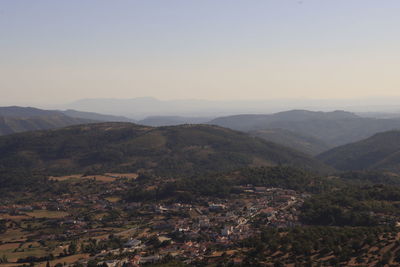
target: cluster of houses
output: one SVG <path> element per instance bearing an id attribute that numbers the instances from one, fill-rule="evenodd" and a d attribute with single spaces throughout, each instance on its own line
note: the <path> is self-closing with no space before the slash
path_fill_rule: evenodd
<path id="1" fill-rule="evenodd" d="M 202 204 L 166 203 L 162 204 L 146 205 L 139 203 L 130 204 L 129 209 L 135 209 L 147 215 L 149 220 L 145 227 L 147 231 L 145 236 L 138 230 L 137 235 L 127 242 L 122 253 L 131 252 L 131 257 L 101 262 L 111 266 L 137 266 L 141 264 L 158 261 L 166 257 L 172 257 L 188 264 L 198 263 L 211 264 L 221 259 L 221 255 L 230 258 L 233 264 L 241 264 L 243 259 L 236 250 L 238 242 L 250 238 L 261 230 L 254 226 L 253 221 L 262 220 L 263 225 L 269 225 L 279 227 L 293 226 L 298 224 L 298 208 L 307 196 L 300 194 L 295 191 L 276 188 L 265 188 L 259 187 L 255 188 L 249 185 L 243 188 L 243 193 L 240 198 L 233 200 L 223 200 L 204 198 L 198 201 Z M 149 239 L 158 238 L 157 245 L 149 244 Z M 115 250 L 116 255 L 122 251 Z"/>
<path id="2" fill-rule="evenodd" d="M 105 184 L 106 190 L 93 194 L 71 193 L 63 194 L 45 201 L 37 202 L 27 205 L 6 205 L 0 206 L 0 214 L 23 214 L 37 210 L 63 211 L 68 214 L 60 218 L 47 218 L 48 225 L 55 225 L 64 231 L 60 233 L 44 233 L 37 237 L 43 240 L 77 240 L 91 237 L 108 235 L 115 232 L 109 227 L 93 227 L 96 223 L 101 225 L 102 217 L 86 219 L 85 214 L 77 216 L 70 215 L 73 210 L 89 210 L 99 214 L 115 211 L 126 214 L 137 214 L 132 217 L 124 217 L 113 219 L 112 223 L 120 222 L 121 226 L 130 225 L 136 225 L 135 229 L 123 247 L 117 249 L 105 250 L 90 257 L 101 264 L 109 266 L 139 266 L 143 264 L 156 262 L 166 257 L 171 257 L 187 263 L 203 263 L 212 264 L 222 257 L 229 257 L 234 264 L 241 264 L 243 259 L 236 250 L 238 243 L 260 233 L 259 224 L 277 227 L 290 227 L 298 224 L 299 208 L 307 196 L 294 191 L 277 188 L 257 187 L 250 185 L 237 187 L 239 194 L 233 199 L 221 199 L 210 197 L 202 197 L 192 204 L 177 202 L 133 202 L 127 203 L 108 200 L 110 196 L 121 195 L 126 189 L 123 184 L 117 181 Z"/>

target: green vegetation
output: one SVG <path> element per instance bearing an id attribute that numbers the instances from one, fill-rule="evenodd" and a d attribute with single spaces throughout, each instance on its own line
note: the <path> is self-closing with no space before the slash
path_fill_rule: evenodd
<path id="1" fill-rule="evenodd" d="M 343 185 L 342 181 L 335 179 L 326 179 L 303 170 L 285 166 L 276 166 L 273 167 L 244 168 L 238 171 L 224 173 L 201 175 L 195 176 L 188 178 L 182 178 L 169 182 L 156 181 L 154 177 L 146 177 L 132 183 L 131 189 L 123 198 L 129 201 L 156 201 L 169 198 L 174 198 L 180 201 L 191 202 L 202 196 L 209 196 L 223 198 L 229 198 L 233 194 L 242 193 L 238 187 L 250 184 L 254 186 L 275 187 L 296 190 L 301 192 L 320 193 L 332 188 L 336 188 Z M 155 184 L 159 185 L 147 190 L 146 188 Z"/>
<path id="2" fill-rule="evenodd" d="M 0 234 L 5 232 L 7 229 L 6 221 L 4 220 L 0 220 Z"/>
<path id="3" fill-rule="evenodd" d="M 81 252 L 86 253 L 92 254 L 93 255 L 98 253 L 102 251 L 102 250 L 113 249 L 121 248 L 126 240 L 122 240 L 122 239 L 114 235 L 110 235 L 107 240 L 101 240 L 99 241 L 95 239 L 90 239 L 85 242 L 81 244 L 81 249 L 80 247 Z M 76 247 L 72 247 L 74 248 L 76 254 Z"/>
<path id="4" fill-rule="evenodd" d="M 104 123 L 70 127 L 57 130 L 41 131 L 5 136 L 0 138 L 0 170 L 5 181 L 10 170 L 29 173 L 38 172 L 55 175 L 78 173 L 99 173 L 120 171 L 125 172 L 136 172 L 140 170 L 148 171 L 160 176 L 184 176 L 202 173 L 218 172 L 232 170 L 252 165 L 274 165 L 281 164 L 322 171 L 329 169 L 324 165 L 302 153 L 237 132 L 213 126 L 197 125 L 186 125 L 182 126 L 153 128 L 126 123 Z"/>
<path id="5" fill-rule="evenodd" d="M 393 258 L 393 254 L 377 257 L 371 252 L 375 246 L 382 246 L 382 237 L 386 236 L 386 243 L 390 240 L 394 243 L 396 233 L 395 229 L 388 227 L 299 227 L 288 229 L 278 229 L 270 228 L 264 229 L 258 237 L 246 240 L 242 243 L 242 247 L 251 248 L 247 253 L 245 263 L 249 266 L 258 266 L 262 262 L 273 262 L 283 264 L 275 266 L 284 266 L 287 264 L 295 264 L 299 266 L 346 266 L 352 259 L 357 261 L 360 266 L 369 262 L 375 266 L 383 265 L 388 263 L 389 259 Z M 389 247 L 398 255 L 399 253 L 399 244 L 396 242 L 394 247 Z M 399 258 L 395 258 L 394 261 L 398 266 L 399 262 Z"/>
<path id="6" fill-rule="evenodd" d="M 338 190 L 334 190 L 313 196 L 305 202 L 302 208 L 302 218 L 304 222 L 312 224 L 323 225 L 335 225 L 342 226 L 346 225 L 355 226 L 369 226 L 373 225 L 394 223 L 394 216 L 400 212 L 400 187 L 379 185 L 359 187 L 349 185 Z"/>
<path id="7" fill-rule="evenodd" d="M 316 193 L 325 191 L 334 186 L 339 186 L 340 181 L 333 179 L 327 179 L 309 172 L 299 169 L 288 167 L 279 166 L 271 168 L 266 167 L 260 168 L 251 168 L 243 169 L 238 176 L 239 183 L 244 185 L 247 184 L 251 184 L 257 186 L 277 187 L 299 191 Z"/>
<path id="8" fill-rule="evenodd" d="M 377 184 L 396 185 L 400 185 L 400 175 L 398 174 L 393 173 L 389 172 L 369 171 L 352 171 L 348 172 L 340 173 L 339 176 L 341 178 L 348 182 L 361 185 L 370 184 Z"/>
<path id="9" fill-rule="evenodd" d="M 381 170 L 390 171 L 398 173 L 400 172 L 400 159 L 399 155 L 400 151 L 400 131 L 391 131 L 378 134 L 364 140 L 335 148 L 319 155 L 318 158 L 322 160 L 326 163 L 340 170 L 346 171 L 357 170 Z"/>
<path id="10" fill-rule="evenodd" d="M 31 172 L 23 170 L 15 169 L 10 169 L 0 165 L 0 197 L 6 197 L 14 195 L 14 192 L 37 191 L 41 191 L 48 181 L 47 177 L 41 174 L 35 172 Z"/>

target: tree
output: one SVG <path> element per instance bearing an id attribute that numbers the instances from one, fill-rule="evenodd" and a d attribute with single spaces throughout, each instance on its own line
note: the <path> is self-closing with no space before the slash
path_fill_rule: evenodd
<path id="1" fill-rule="evenodd" d="M 69 246 L 68 250 L 69 254 L 74 255 L 72 254 L 76 254 L 77 250 L 77 245 L 76 241 L 72 241 Z"/>
<path id="2" fill-rule="evenodd" d="M 89 260 L 87 264 L 87 267 L 97 267 L 97 262 L 94 260 Z"/>
<path id="3" fill-rule="evenodd" d="M 7 229 L 6 221 L 4 220 L 0 220 L 0 233 L 4 233 Z"/>
<path id="4" fill-rule="evenodd" d="M 8 259 L 6 255 L 2 255 L 4 256 L 0 257 L 0 264 L 7 263 L 8 263 Z"/>

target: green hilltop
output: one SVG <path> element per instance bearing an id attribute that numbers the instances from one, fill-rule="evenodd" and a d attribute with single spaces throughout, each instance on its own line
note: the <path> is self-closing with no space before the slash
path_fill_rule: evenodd
<path id="1" fill-rule="evenodd" d="M 155 128 L 128 123 L 100 123 L 72 126 L 66 128 L 42 131 L 38 131 L 16 134 L 0 137 L 0 170 L 6 171 L 12 169 L 38 172 L 55 175 L 78 173 L 100 173 L 108 171 L 144 171 L 164 176 L 183 176 L 201 173 L 225 171 L 250 166 L 263 166 L 286 165 L 317 171 L 328 171 L 329 167 L 302 153 L 243 133 L 215 126 L 205 125 L 186 125 Z"/>

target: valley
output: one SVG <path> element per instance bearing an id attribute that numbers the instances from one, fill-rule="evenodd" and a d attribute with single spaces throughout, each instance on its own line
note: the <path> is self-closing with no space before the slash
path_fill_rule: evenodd
<path id="1" fill-rule="evenodd" d="M 400 267 L 400 37 L 400 0 L 325 1 L 319 0 L 217 0 L 101 1 L 97 0 L 35 1 L 0 0 L 0 267 Z"/>
<path id="2" fill-rule="evenodd" d="M 60 128 L 4 135 L 0 140 L 0 265 L 9 266 L 177 266 L 216 266 L 221 265 L 258 266 L 303 266 L 313 262 L 323 266 L 373 266 L 389 264 L 396 265 L 400 260 L 400 215 L 400 173 L 396 166 L 388 167 L 397 152 L 397 131 L 381 133 L 368 139 L 316 154 L 330 147 L 321 139 L 279 128 L 242 132 L 207 124 L 188 124 L 156 127 L 140 125 L 129 122 L 93 122 Z M 346 160 L 354 168 L 343 168 L 333 157 Z M 350 161 L 350 155 L 364 164 L 371 167 L 359 167 Z M 331 121 L 343 114 L 335 112 Z M 378 165 L 370 155 L 374 155 L 382 165 Z M 298 119 L 303 122 L 302 113 Z"/>

